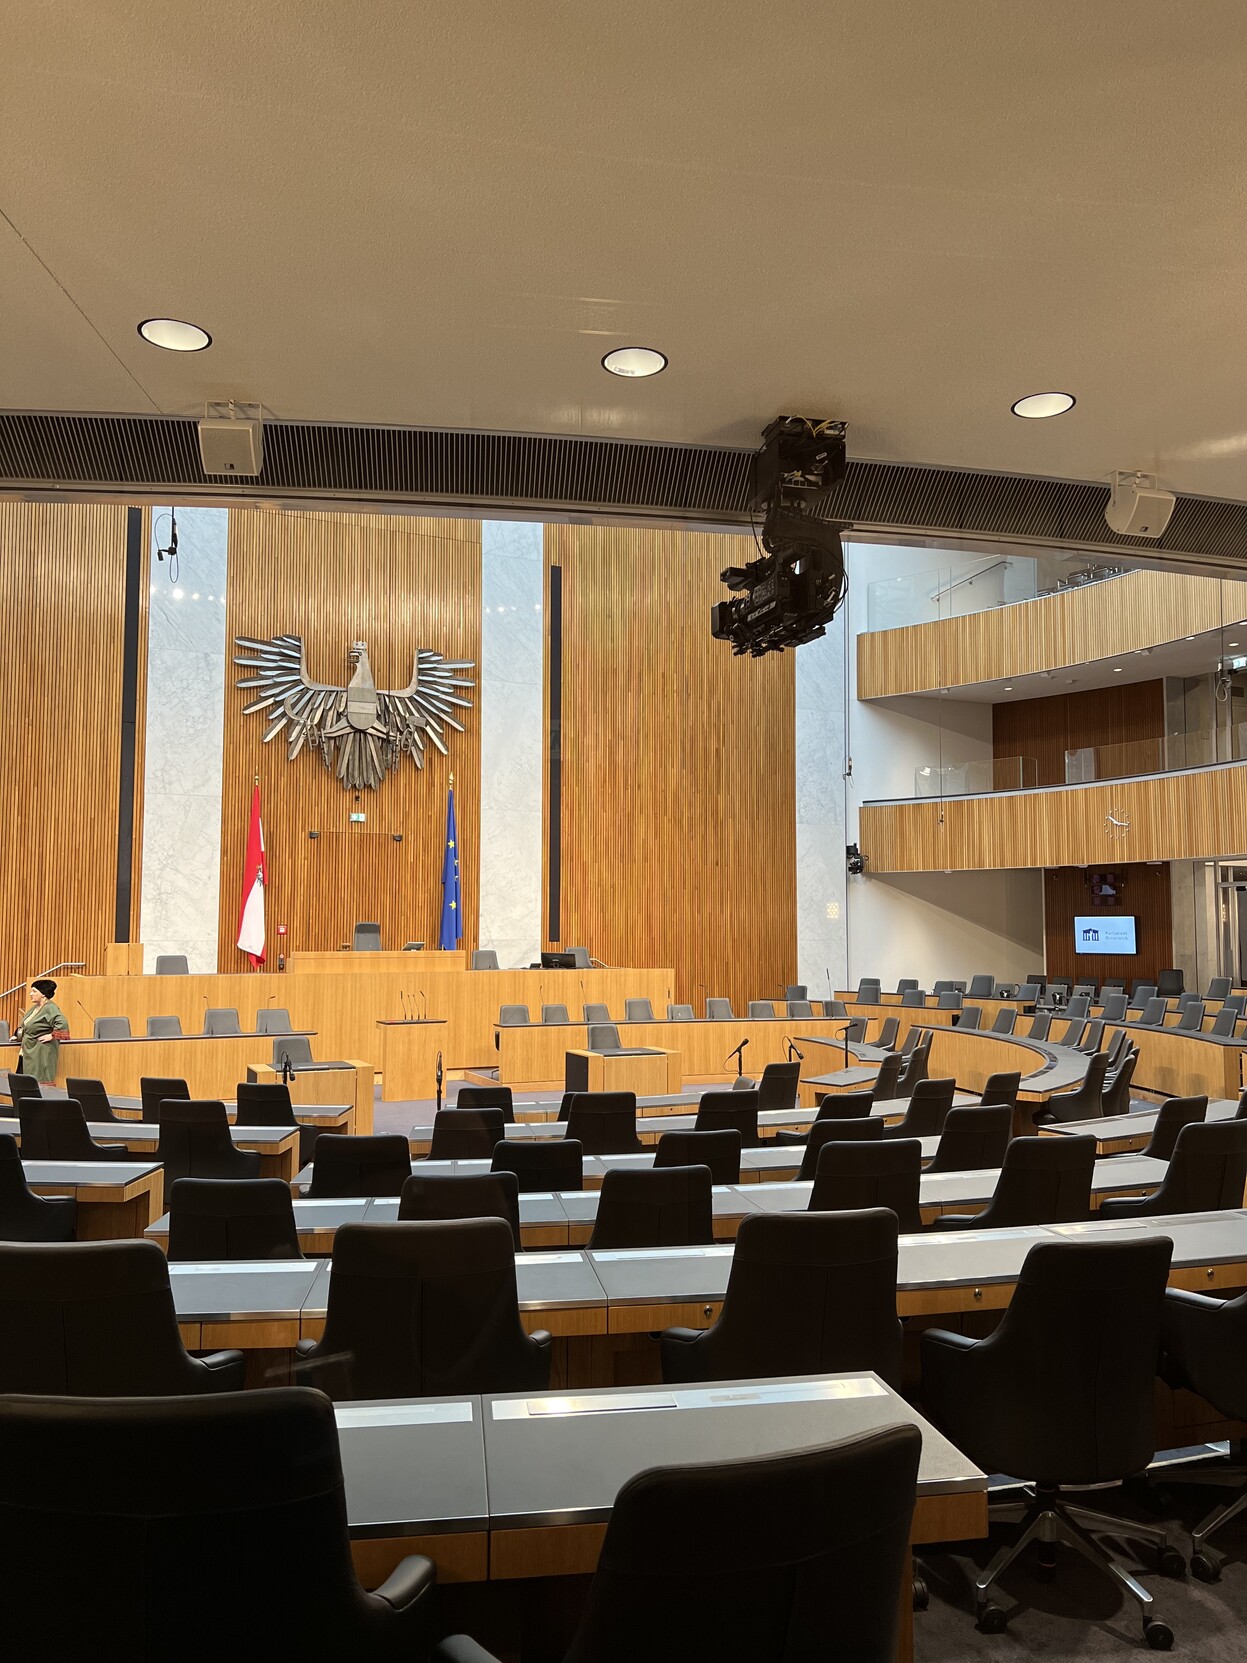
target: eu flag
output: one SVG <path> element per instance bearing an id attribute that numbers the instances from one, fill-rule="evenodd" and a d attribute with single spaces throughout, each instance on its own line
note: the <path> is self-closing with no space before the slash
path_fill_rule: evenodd
<path id="1" fill-rule="evenodd" d="M 446 840 L 443 863 L 442 880 L 443 893 L 439 945 L 442 950 L 454 950 L 462 939 L 461 901 L 458 848 L 453 786 L 452 782 L 448 794 Z"/>

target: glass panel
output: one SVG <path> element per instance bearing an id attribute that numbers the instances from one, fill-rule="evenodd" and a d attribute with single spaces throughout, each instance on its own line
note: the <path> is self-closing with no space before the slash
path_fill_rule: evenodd
<path id="1" fill-rule="evenodd" d="M 1123 574 L 1125 568 L 1080 557 L 1030 556 L 1012 553 L 951 556 L 946 564 L 879 580 L 867 586 L 867 630 L 872 632 L 971 614 L 1074 589 Z"/>

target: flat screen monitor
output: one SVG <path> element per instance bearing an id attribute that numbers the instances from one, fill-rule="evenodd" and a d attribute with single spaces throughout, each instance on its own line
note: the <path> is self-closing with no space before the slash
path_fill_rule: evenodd
<path id="1" fill-rule="evenodd" d="M 542 969 L 576 969 L 575 953 L 571 952 L 553 952 L 542 952 L 540 961 Z"/>
<path id="2" fill-rule="evenodd" d="M 1075 950 L 1078 955 L 1098 955 L 1129 956 L 1137 953 L 1137 921 L 1134 915 L 1095 915 L 1091 916 L 1076 916 L 1074 920 Z"/>

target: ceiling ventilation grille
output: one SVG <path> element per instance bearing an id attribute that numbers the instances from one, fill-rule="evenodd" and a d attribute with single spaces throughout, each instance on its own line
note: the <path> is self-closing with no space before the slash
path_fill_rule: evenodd
<path id="1" fill-rule="evenodd" d="M 729 448 L 572 437 L 266 422 L 264 474 L 254 484 L 202 476 L 194 418 L 0 413 L 0 489 L 43 492 L 51 488 L 164 497 L 222 491 L 223 499 L 385 503 L 393 505 L 645 515 L 730 524 L 746 520 L 750 452 Z M 1108 486 L 859 460 L 850 463 L 844 482 L 824 502 L 825 511 L 860 527 L 883 531 L 1029 540 L 1073 547 L 1235 562 L 1247 561 L 1247 505 L 1181 496 L 1164 536 L 1157 540 L 1120 537 L 1110 531 L 1103 518 Z"/>

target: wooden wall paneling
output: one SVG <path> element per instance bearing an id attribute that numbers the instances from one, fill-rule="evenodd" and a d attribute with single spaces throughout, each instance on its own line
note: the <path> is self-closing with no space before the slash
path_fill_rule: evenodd
<path id="1" fill-rule="evenodd" d="M 722 594 L 719 571 L 742 557 L 740 537 L 552 525 L 546 528 L 547 566 L 561 566 L 563 591 L 561 944 L 583 944 L 608 963 L 671 964 L 675 973 L 675 999 L 700 1005 L 705 995 L 732 997 L 737 1009 L 792 979 L 796 955 L 794 663 L 790 654 L 741 659 L 709 634 L 709 608 Z"/>
<path id="2" fill-rule="evenodd" d="M 929 802 L 871 805 L 861 809 L 861 842 L 874 871 L 910 871 L 1077 866 L 1118 867 L 1128 862 L 1197 859 L 1242 853 L 1247 840 L 1247 764 L 1229 764 L 1218 768 L 1085 786 Z M 1129 819 L 1129 829 L 1120 836 L 1107 821 L 1110 810 L 1117 820 Z"/>
<path id="3" fill-rule="evenodd" d="M 1128 987 L 1133 980 L 1155 980 L 1159 970 L 1173 965 L 1170 871 L 1168 865 L 1131 864 L 1108 861 L 1086 870 L 1066 866 L 1044 872 L 1046 966 L 1048 976 L 1102 981 L 1120 978 Z M 1073 918 L 1102 912 L 1106 918 L 1134 915 L 1137 920 L 1137 953 L 1130 957 L 1081 955 L 1075 952 Z M 1101 910 L 1092 903 L 1088 879 L 1092 870 L 1113 871 L 1122 878 L 1120 906 Z"/>
<path id="4" fill-rule="evenodd" d="M 858 698 L 867 699 L 930 691 L 1058 669 L 1114 656 L 1211 630 L 1247 617 L 1247 583 L 1140 569 L 1119 577 L 1053 596 L 935 622 L 862 634 L 857 643 Z"/>
<path id="5" fill-rule="evenodd" d="M 1165 731 L 1164 684 L 1159 678 L 1148 682 L 1107 687 L 993 705 L 993 755 L 997 758 L 1020 756 L 1036 758 L 1038 786 L 1064 784 L 1066 751 L 1093 746 L 1132 746 L 1129 755 L 1123 758 L 1133 772 L 1154 772 L 1164 764 L 1161 743 Z"/>
<path id="6" fill-rule="evenodd" d="M 6 648 L 0 659 L 0 689 L 10 813 L 0 877 L 0 987 L 6 987 L 61 960 L 81 960 L 98 973 L 115 926 L 117 831 L 127 509 L 116 505 L 38 504 L 4 501 L 0 503 L 0 606 L 6 623 Z M 0 1016 L 11 1022 L 19 1006 L 16 994 L 0 1006 Z"/>
<path id="7" fill-rule="evenodd" d="M 454 772 L 465 949 L 477 942 L 480 802 L 481 529 L 478 521 L 360 514 L 306 513 L 235 509 L 229 515 L 228 641 L 240 635 L 263 639 L 286 632 L 304 636 L 310 677 L 343 686 L 352 674 L 346 655 L 354 640 L 365 640 L 378 688 L 406 687 L 418 648 L 475 663 L 471 710 L 456 713 L 466 732 L 447 732 L 448 758 L 427 745 L 423 771 L 407 758 L 374 792 L 347 792 L 317 756 L 305 750 L 291 764 L 283 735 L 264 745 L 265 715 L 241 713 L 251 694 L 236 690 L 233 664 L 226 682 L 222 795 L 222 842 L 218 965 L 224 971 L 240 970 L 247 962 L 235 947 L 242 861 L 254 778 L 260 779 L 269 873 L 267 908 L 270 962 L 276 963 L 276 925 L 287 924 L 286 950 L 332 950 L 348 940 L 357 920 L 380 920 L 384 947 L 400 948 L 407 939 L 438 944 L 447 787 Z M 363 828 L 349 824 L 353 809 L 368 815 Z"/>
<path id="8" fill-rule="evenodd" d="M 134 794 L 134 830 L 131 859 L 130 920 L 129 942 L 137 949 L 141 948 L 140 925 L 142 895 L 143 825 L 145 768 L 145 753 L 151 575 L 152 514 L 150 506 L 141 508 L 142 523 L 142 573 L 139 610 L 137 696 L 135 719 Z M 141 952 L 137 960 L 141 966 Z"/>

